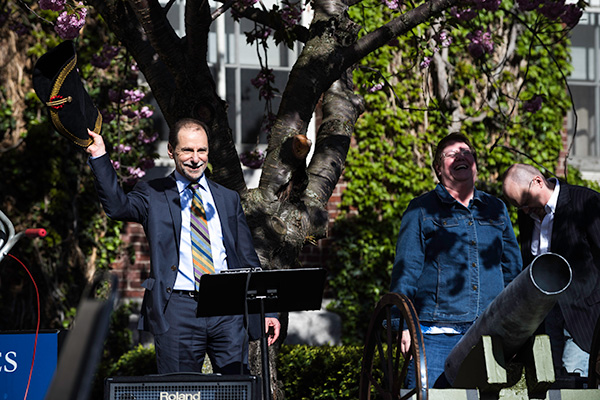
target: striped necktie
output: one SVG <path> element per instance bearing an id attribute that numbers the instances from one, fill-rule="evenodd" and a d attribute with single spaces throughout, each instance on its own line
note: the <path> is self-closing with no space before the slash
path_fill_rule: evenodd
<path id="1" fill-rule="evenodd" d="M 191 183 L 190 186 L 193 192 L 193 198 L 190 213 L 190 220 L 191 242 L 193 263 L 195 286 L 196 291 L 199 287 L 200 277 L 204 274 L 209 274 L 214 273 L 214 268 L 212 256 L 209 232 L 206 217 L 205 209 L 203 205 L 199 189 L 200 183 Z"/>

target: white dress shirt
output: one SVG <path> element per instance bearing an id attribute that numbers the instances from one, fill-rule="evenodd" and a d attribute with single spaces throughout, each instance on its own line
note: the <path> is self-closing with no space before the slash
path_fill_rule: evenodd
<path id="1" fill-rule="evenodd" d="M 186 290 L 193 291 L 194 289 L 190 226 L 191 220 L 190 214 L 193 195 L 192 189 L 188 187 L 191 182 L 176 171 L 175 176 L 181 204 L 181 224 L 180 252 L 178 273 L 174 287 L 175 290 Z M 217 274 L 223 270 L 227 269 L 226 253 L 224 245 L 221 225 L 217 209 L 204 173 L 199 180 L 200 188 L 199 188 L 206 214 L 210 238 L 214 269 Z"/>
<path id="2" fill-rule="evenodd" d="M 560 191 L 560 184 L 558 180 L 554 178 L 550 178 L 547 180 L 555 182 L 555 187 L 553 193 L 544 208 L 546 213 L 542 221 L 536 214 L 530 214 L 530 217 L 534 220 L 534 224 L 531 245 L 531 252 L 533 256 L 535 256 L 549 252 L 551 248 L 551 240 L 554 217 L 559 193 Z"/>

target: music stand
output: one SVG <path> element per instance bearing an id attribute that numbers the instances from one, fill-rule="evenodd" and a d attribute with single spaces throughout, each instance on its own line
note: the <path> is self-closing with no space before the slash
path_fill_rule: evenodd
<path id="1" fill-rule="evenodd" d="M 267 400 L 271 399 L 268 349 L 265 328 L 265 313 L 311 310 L 319 310 L 321 307 L 326 271 L 322 268 L 269 270 L 264 271 L 242 270 L 238 272 L 229 269 L 227 273 L 205 275 L 201 277 L 199 290 L 197 294 L 199 306 L 197 312 L 197 317 L 217 316 L 221 315 L 260 314 L 261 324 L 261 337 L 260 342 L 262 359 L 263 385 L 263 398 Z M 210 304 L 210 307 L 200 307 L 204 304 Z"/>

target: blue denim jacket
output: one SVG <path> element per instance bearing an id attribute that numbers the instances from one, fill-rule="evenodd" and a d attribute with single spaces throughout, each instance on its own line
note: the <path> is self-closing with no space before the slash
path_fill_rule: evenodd
<path id="1" fill-rule="evenodd" d="M 476 190 L 468 208 L 453 198 L 440 183 L 434 190 L 412 200 L 404 214 L 397 243 L 396 254 L 392 275 L 391 291 L 407 295 L 414 302 L 420 321 L 452 324 L 474 321 L 486 307 L 522 269 L 522 260 L 520 252 L 506 207 L 502 201 L 484 192 Z"/>

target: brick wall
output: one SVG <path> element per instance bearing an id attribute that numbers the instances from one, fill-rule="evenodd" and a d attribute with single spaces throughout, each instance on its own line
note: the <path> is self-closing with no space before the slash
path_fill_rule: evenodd
<path id="1" fill-rule="evenodd" d="M 131 263 L 129 254 L 123 254 L 112 264 L 112 270 L 117 276 L 119 280 L 119 285 L 120 297 L 123 299 L 142 299 L 145 290 L 141 287 L 141 283 L 149 276 L 150 266 L 150 258 L 148 246 L 142 226 L 137 223 L 125 223 L 124 230 L 121 237 L 124 242 L 129 245 L 135 256 L 135 262 Z"/>

